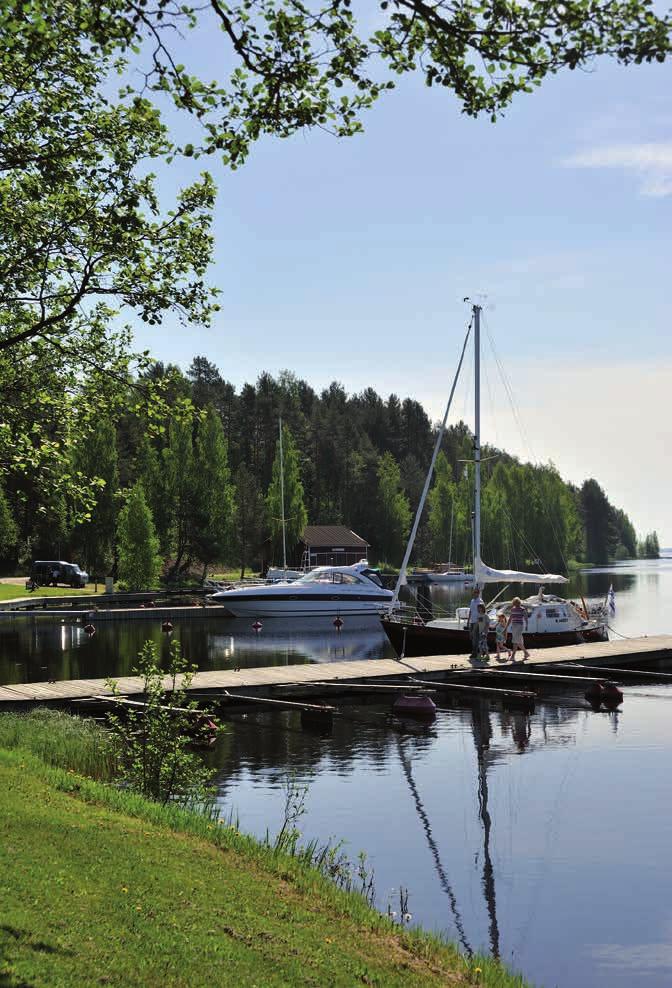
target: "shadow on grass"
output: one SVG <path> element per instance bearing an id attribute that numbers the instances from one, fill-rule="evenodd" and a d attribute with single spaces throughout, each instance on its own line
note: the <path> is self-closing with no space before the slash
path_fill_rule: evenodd
<path id="1" fill-rule="evenodd" d="M 12 974 L 11 965 L 6 956 L 6 946 L 10 939 L 20 943 L 22 947 L 41 953 L 52 954 L 58 954 L 64 956 L 73 956 L 73 951 L 38 940 L 32 940 L 30 933 L 7 924 L 0 924 L 0 988 L 34 988 L 33 984 L 22 979 L 17 980 Z"/>

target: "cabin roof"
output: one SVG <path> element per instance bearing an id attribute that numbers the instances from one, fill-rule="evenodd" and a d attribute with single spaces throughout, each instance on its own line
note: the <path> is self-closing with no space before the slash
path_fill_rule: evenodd
<path id="1" fill-rule="evenodd" d="M 300 540 L 307 546 L 335 547 L 365 549 L 369 547 L 369 543 L 345 526 L 339 525 L 324 526 L 316 525 L 310 525 L 305 528 Z"/>

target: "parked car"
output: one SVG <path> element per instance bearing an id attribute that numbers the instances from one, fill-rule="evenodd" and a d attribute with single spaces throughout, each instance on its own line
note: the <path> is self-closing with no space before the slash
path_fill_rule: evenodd
<path id="1" fill-rule="evenodd" d="M 78 564 L 61 561 L 46 560 L 36 560 L 32 564 L 28 583 L 37 586 L 56 586 L 63 584 L 72 588 L 84 588 L 88 581 L 88 573 L 80 568 Z"/>

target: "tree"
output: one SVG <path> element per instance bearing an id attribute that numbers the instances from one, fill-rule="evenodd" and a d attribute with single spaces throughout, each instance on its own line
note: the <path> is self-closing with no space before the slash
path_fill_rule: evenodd
<path id="1" fill-rule="evenodd" d="M 455 509 L 456 487 L 452 479 L 452 471 L 444 453 L 440 452 L 436 461 L 434 483 L 428 495 L 429 513 L 428 523 L 431 537 L 431 548 L 432 558 L 436 561 L 453 561 L 453 539 L 456 534 L 455 523 Z"/>
<path id="2" fill-rule="evenodd" d="M 173 210 L 162 211 L 148 162 L 170 154 L 171 145 L 156 108 L 144 97 L 129 94 L 113 103 L 102 93 L 110 74 L 122 67 L 117 57 L 133 37 L 127 22 L 102 5 L 56 0 L 29 1 L 19 6 L 5 4 L 0 11 L 0 102 L 4 110 L 0 135 L 0 288 L 4 300 L 0 317 L 0 386 L 9 411 L 0 428 L 0 469 L 5 475 L 32 474 L 46 497 L 55 490 L 67 492 L 72 510 L 80 500 L 84 516 L 94 501 L 96 478 L 75 474 L 69 469 L 75 440 L 93 430 L 92 395 L 97 413 L 111 413 L 128 390 L 130 353 L 127 331 L 111 332 L 117 310 L 156 325 L 170 310 L 181 318 L 207 322 L 212 308 L 212 294 L 203 281 L 212 246 L 209 228 L 215 187 L 207 174 L 178 194 Z"/>
<path id="3" fill-rule="evenodd" d="M 2 485 L 0 485 L 0 558 L 6 558 L 15 547 L 18 541 L 19 533 L 11 508 Z"/>
<path id="4" fill-rule="evenodd" d="M 115 498 L 118 486 L 118 463 L 116 441 L 116 431 L 112 422 L 107 418 L 101 417 L 96 422 L 95 427 L 87 439 L 78 445 L 75 452 L 75 465 L 84 477 L 97 477 L 100 483 L 95 504 L 88 516 L 73 531 L 74 544 L 81 550 L 84 562 L 89 573 L 96 581 L 111 569 L 113 544 L 117 509 Z"/>
<path id="5" fill-rule="evenodd" d="M 379 551 L 382 558 L 390 562 L 401 562 L 405 540 L 410 530 L 411 514 L 408 498 L 400 489 L 400 469 L 391 454 L 386 452 L 380 458 L 377 471 L 378 483 L 377 499 Z"/>
<path id="6" fill-rule="evenodd" d="M 585 481 L 581 489 L 581 496 L 586 534 L 586 552 L 588 560 L 593 563 L 601 563 L 609 561 L 611 542 L 610 519 L 610 504 L 603 490 L 593 478 Z"/>
<path id="7" fill-rule="evenodd" d="M 496 119 L 518 93 L 530 92 L 547 77 L 561 70 L 587 67 L 599 55 L 609 55 L 622 64 L 665 60 L 670 51 L 670 17 L 657 17 L 651 0 L 569 0 L 561 5 L 535 0 L 525 3 L 494 0 L 381 0 L 374 32 L 368 35 L 369 12 L 356 13 L 349 0 L 325 0 L 309 5 L 272 0 L 224 2 L 218 0 L 199 6 L 160 0 L 152 6 L 124 0 L 105 0 L 96 4 L 63 4 L 74 53 L 85 66 L 88 51 L 125 56 L 132 50 L 148 52 L 147 64 L 140 63 L 142 86 L 170 94 L 176 107 L 203 122 L 201 147 L 185 144 L 184 154 L 220 151 L 234 167 L 244 161 L 253 142 L 268 134 L 285 137 L 308 126 L 326 128 L 343 137 L 362 131 L 361 116 L 401 75 L 421 70 L 428 86 L 440 86 L 456 97 L 465 114 Z M 223 42 L 222 63 L 232 65 L 228 80 L 202 81 L 193 65 L 182 65 L 171 47 L 171 38 L 192 27 L 218 32 Z M 58 32 L 57 3 L 39 4 L 34 0 L 26 13 L 41 16 L 34 33 L 41 52 Z M 22 24 L 11 7 L 6 30 Z"/>
<path id="8" fill-rule="evenodd" d="M 276 442 L 276 454 L 273 462 L 271 482 L 266 495 L 266 505 L 268 521 L 275 551 L 281 553 L 283 524 L 282 500 L 283 496 L 281 477 L 284 477 L 284 512 L 286 545 L 290 550 L 297 544 L 306 526 L 308 517 L 304 502 L 304 491 L 301 479 L 298 451 L 289 428 L 283 424 L 282 435 L 284 471 L 281 476 L 280 461 L 280 442 Z"/>
<path id="9" fill-rule="evenodd" d="M 647 534 L 642 543 L 640 543 L 638 555 L 642 558 L 651 559 L 656 559 L 660 557 L 660 548 L 657 534 L 654 530 L 654 532 Z"/>
<path id="10" fill-rule="evenodd" d="M 207 567 L 214 561 L 223 561 L 230 550 L 234 507 L 234 490 L 230 480 L 227 445 L 222 425 L 214 407 L 210 405 L 198 426 L 193 461 L 193 486 L 192 547 L 194 555 L 203 564 L 203 580 L 207 574 Z"/>
<path id="11" fill-rule="evenodd" d="M 120 585 L 126 590 L 139 590 L 155 586 L 161 569 L 161 558 L 159 554 L 159 543 L 156 535 L 151 513 L 146 501 L 142 484 L 138 481 L 131 490 L 125 504 L 119 514 L 117 529 L 118 553 L 118 570 Z"/>
<path id="12" fill-rule="evenodd" d="M 163 497 L 167 512 L 167 530 L 169 541 L 169 551 L 173 558 L 168 575 L 168 580 L 175 580 L 190 564 L 193 545 L 194 489 L 192 422 L 187 419 L 173 419 L 169 426 L 169 442 L 162 452 L 162 462 Z"/>
<path id="13" fill-rule="evenodd" d="M 244 578 L 246 569 L 250 562 L 252 554 L 259 548 L 265 510 L 263 498 L 255 477 L 245 463 L 241 463 L 235 475 L 235 504 L 236 508 L 235 523 L 236 538 L 238 549 L 238 560 L 241 570 L 240 579 Z"/>
<path id="14" fill-rule="evenodd" d="M 205 766 L 202 759 L 192 748 L 193 739 L 198 738 L 208 740 L 212 738 L 212 724 L 206 716 L 199 717 L 197 702 L 189 699 L 189 689 L 196 667 L 188 664 L 182 655 L 179 641 L 172 640 L 170 646 L 167 670 L 162 670 L 156 644 L 151 641 L 146 641 L 138 658 L 138 665 L 132 672 L 143 679 L 144 709 L 126 710 L 123 718 L 112 714 L 107 717 L 111 728 L 112 750 L 116 756 L 119 782 L 147 798 L 163 804 L 176 804 L 203 811 L 212 792 L 210 784 L 215 770 Z M 117 682 L 109 680 L 114 695 L 119 696 Z M 166 676 L 170 687 L 166 689 Z"/>

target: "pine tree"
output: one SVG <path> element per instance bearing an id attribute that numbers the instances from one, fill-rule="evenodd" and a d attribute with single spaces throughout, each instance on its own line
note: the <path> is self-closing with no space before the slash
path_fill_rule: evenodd
<path id="1" fill-rule="evenodd" d="M 400 562 L 406 538 L 410 529 L 411 513 L 408 498 L 400 489 L 400 468 L 390 453 L 385 453 L 379 460 L 377 475 L 378 479 L 378 493 L 377 502 L 378 514 L 379 548 L 381 558 L 391 562 Z"/>
<path id="2" fill-rule="evenodd" d="M 289 428 L 284 424 L 282 428 L 284 472 L 284 510 L 287 548 L 290 552 L 297 544 L 306 526 L 308 517 L 304 501 L 304 490 L 301 480 L 298 451 Z M 276 553 L 281 553 L 282 541 L 282 505 L 281 488 L 280 449 L 279 441 L 276 445 L 276 453 L 272 468 L 272 477 L 266 498 L 266 505 L 273 546 Z"/>
<path id="3" fill-rule="evenodd" d="M 173 558 L 167 578 L 174 581 L 183 570 L 187 569 L 191 559 L 193 526 L 194 488 L 193 463 L 192 423 L 189 418 L 177 418 L 170 423 L 168 446 L 163 450 L 162 459 L 164 486 L 163 494 L 164 502 L 170 510 L 171 523 L 168 529 L 170 540 L 170 554 Z"/>
<path id="4" fill-rule="evenodd" d="M 118 571 L 120 584 L 124 590 L 139 590 L 156 586 L 161 568 L 161 558 L 159 554 L 159 541 L 156 534 L 151 512 L 146 500 L 142 485 L 139 481 L 131 490 L 126 503 L 119 513 L 117 529 L 118 551 Z"/>
<path id="5" fill-rule="evenodd" d="M 234 507 L 234 490 L 230 480 L 230 472 L 228 462 L 228 449 L 221 421 L 211 404 L 207 409 L 205 417 L 199 424 L 195 444 L 193 469 L 194 473 L 192 531 L 191 548 L 195 556 L 203 564 L 203 580 L 207 574 L 207 567 L 213 562 L 223 562 L 230 548 Z"/>
<path id="6" fill-rule="evenodd" d="M 431 554 L 434 561 L 453 561 L 450 555 L 454 556 L 453 547 L 456 534 L 455 521 L 455 506 L 456 486 L 452 479 L 452 470 L 444 453 L 440 452 L 437 458 L 435 468 L 435 480 L 428 496 L 429 512 L 428 523 L 431 539 Z"/>
<path id="7" fill-rule="evenodd" d="M 236 507 L 235 522 L 235 531 L 238 550 L 238 560 L 241 569 L 240 578 L 244 579 L 246 568 L 250 565 L 253 554 L 257 551 L 261 542 L 261 535 L 265 513 L 264 502 L 255 477 L 245 463 L 241 463 L 236 473 L 235 482 L 235 503 Z"/>
<path id="8" fill-rule="evenodd" d="M 7 557 L 17 544 L 19 536 L 18 528 L 14 519 L 4 488 L 0 484 L 0 557 Z"/>
<path id="9" fill-rule="evenodd" d="M 97 581 L 112 568 L 112 554 L 116 515 L 115 495 L 118 487 L 118 462 L 115 427 L 108 418 L 99 418 L 86 442 L 78 447 L 75 457 L 76 468 L 87 478 L 98 478 L 101 483 L 94 506 L 88 519 L 81 523 L 73 532 L 73 544 L 80 549 L 88 572 Z"/>

